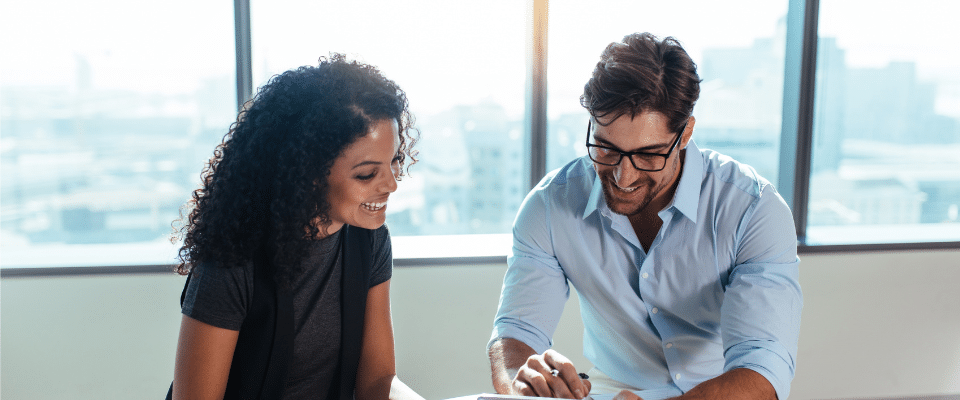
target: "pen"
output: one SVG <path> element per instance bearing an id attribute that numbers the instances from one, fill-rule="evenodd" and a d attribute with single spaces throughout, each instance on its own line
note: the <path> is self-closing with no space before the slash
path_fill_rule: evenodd
<path id="1" fill-rule="evenodd" d="M 586 374 L 581 372 L 577 375 L 582 379 L 589 379 L 589 376 Z M 559 374 L 559 370 L 555 369 L 553 369 L 552 368 L 551 373 L 554 376 L 558 376 Z"/>

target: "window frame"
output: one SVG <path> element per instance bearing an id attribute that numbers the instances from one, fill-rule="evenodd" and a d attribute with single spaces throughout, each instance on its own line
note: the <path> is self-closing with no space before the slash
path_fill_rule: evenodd
<path id="1" fill-rule="evenodd" d="M 798 240 L 798 253 L 846 253 L 850 252 L 959 249 L 960 241 L 893 243 L 861 243 L 814 245 L 806 242 L 816 76 L 819 9 L 819 0 L 788 0 L 786 45 L 778 190 L 793 212 Z M 524 152 L 527 156 L 524 164 L 528 185 L 527 190 L 532 189 L 546 172 L 547 154 L 547 40 L 549 25 L 549 0 L 527 0 L 526 70 L 524 131 L 525 135 Z M 250 0 L 234 0 L 237 106 L 239 110 L 253 95 Z M 395 257 L 396 266 L 502 265 L 506 263 L 509 233 L 495 235 L 496 248 L 492 251 L 466 253 L 461 255 L 433 254 L 427 250 L 417 250 Z M 3 278 L 81 275 L 101 275 L 135 273 L 170 273 L 170 265 L 153 264 L 121 266 L 86 266 L 3 268 L 0 273 Z M 486 235 L 457 235 L 442 238 L 466 244 Z M 393 240 L 403 243 L 414 243 L 419 236 L 399 237 Z M 471 246 L 455 246 L 462 250 Z"/>
<path id="2" fill-rule="evenodd" d="M 819 11 L 820 0 L 789 0 L 788 6 L 781 137 L 778 190 L 792 211 L 796 229 L 799 253 L 828 253 L 837 252 L 954 249 L 960 248 L 960 241 L 892 243 L 861 243 L 818 245 L 807 244 L 806 239 L 814 121 Z M 546 173 L 547 153 L 547 68 L 549 17 L 549 0 L 528 0 L 526 50 L 526 77 L 524 130 L 526 139 L 524 150 L 528 155 L 524 164 L 528 178 L 528 190 L 532 189 Z M 238 110 L 253 94 L 252 81 L 250 15 L 250 0 L 234 0 L 235 8 Z M 399 259 L 397 265 L 453 264 L 490 263 L 491 259 L 476 259 L 472 257 L 426 257 Z M 472 235 L 459 235 L 467 242 Z"/>
<path id="3" fill-rule="evenodd" d="M 960 248 L 960 241 L 877 243 L 821 244 L 808 244 L 806 240 L 811 168 L 815 102 L 819 13 L 820 0 L 789 0 L 787 20 L 783 110 L 780 156 L 780 171 L 778 189 L 793 213 L 798 241 L 798 253 L 844 253 L 853 252 L 952 249 Z"/>

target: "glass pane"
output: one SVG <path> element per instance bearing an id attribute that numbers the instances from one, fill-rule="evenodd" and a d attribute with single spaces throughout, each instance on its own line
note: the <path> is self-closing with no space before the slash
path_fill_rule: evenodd
<path id="1" fill-rule="evenodd" d="M 429 235 L 509 232 L 513 219 L 526 191 L 522 181 L 522 135 L 524 79 L 524 1 L 503 0 L 467 3 L 438 0 L 420 1 L 414 6 L 401 2 L 383 0 L 343 1 L 283 0 L 252 2 L 251 20 L 255 87 L 264 84 L 270 76 L 301 65 L 316 65 L 318 58 L 333 52 L 340 52 L 376 66 L 406 92 L 421 132 L 420 161 L 403 180 L 391 200 L 387 220 L 393 235 Z"/>
<path id="2" fill-rule="evenodd" d="M 4 2 L 2 11 L 0 101 L 0 154 L 2 161 L 2 232 L 3 266 L 41 265 L 94 265 L 172 263 L 171 224 L 199 181 L 200 170 L 236 115 L 236 107 L 232 1 L 199 2 L 180 0 L 161 4 L 139 0 L 95 0 L 82 2 L 58 1 Z"/>
<path id="3" fill-rule="evenodd" d="M 778 172 L 784 63 L 785 21 L 788 1 L 740 0 L 732 2 L 701 1 L 641 2 L 624 0 L 604 2 L 602 7 L 590 2 L 566 0 L 550 2 L 548 119 L 548 170 L 554 169 L 587 152 L 584 145 L 588 113 L 579 105 L 579 98 L 602 51 L 610 42 L 619 42 L 626 34 L 647 31 L 662 37 L 672 36 L 678 39 L 697 64 L 702 81 L 700 98 L 693 111 L 697 120 L 694 139 L 699 147 L 713 149 L 754 167 L 764 177 L 775 183 Z"/>
<path id="4" fill-rule="evenodd" d="M 955 50 L 960 28 L 953 19 L 960 11 L 959 3 L 920 0 L 916 2 L 825 1 L 820 5 L 820 18 L 813 159 L 808 220 L 808 244 L 915 242 L 960 240 L 958 209 L 960 205 L 960 76 L 960 58 Z"/>

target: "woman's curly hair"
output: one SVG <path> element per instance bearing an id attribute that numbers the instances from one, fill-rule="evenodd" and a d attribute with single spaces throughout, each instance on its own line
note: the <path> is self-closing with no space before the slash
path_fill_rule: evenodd
<path id="1" fill-rule="evenodd" d="M 375 123 L 386 118 L 398 121 L 400 136 L 399 159 L 403 176 L 404 162 L 416 163 L 416 152 L 412 149 L 419 135 L 413 123 L 405 93 L 392 81 L 382 76 L 376 67 L 347 59 L 343 54 L 331 54 L 330 58 L 321 58 L 318 66 L 305 66 L 274 76 L 241 111 L 202 172 L 202 186 L 192 194 L 189 214 L 180 220 L 183 225 L 177 232 L 184 238 L 175 272 L 185 275 L 196 265 L 206 263 L 228 268 L 264 259 L 273 269 L 271 273 L 283 288 L 299 270 L 311 240 L 329 227 L 328 176 L 336 158 L 352 143 L 369 132 Z"/>

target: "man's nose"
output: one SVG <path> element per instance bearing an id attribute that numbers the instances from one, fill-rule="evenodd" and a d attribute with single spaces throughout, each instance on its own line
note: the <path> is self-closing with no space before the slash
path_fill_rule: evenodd
<path id="1" fill-rule="evenodd" d="M 637 170 L 632 164 L 628 157 L 622 157 L 619 164 L 614 167 L 614 175 L 617 185 L 624 188 L 632 186 L 638 179 L 640 171 Z"/>

